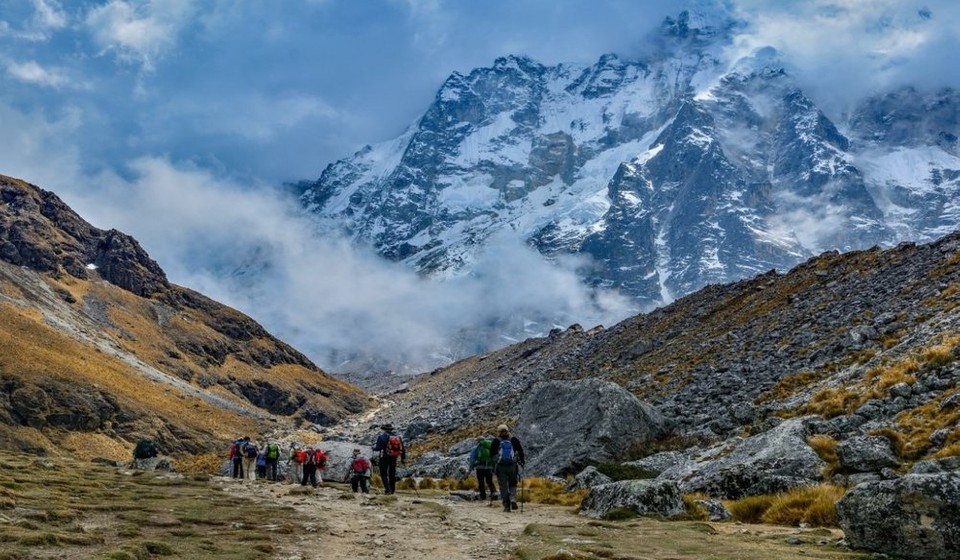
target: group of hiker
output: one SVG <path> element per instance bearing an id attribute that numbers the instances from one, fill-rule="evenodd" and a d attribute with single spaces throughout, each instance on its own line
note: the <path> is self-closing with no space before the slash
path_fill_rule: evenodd
<path id="1" fill-rule="evenodd" d="M 507 426 L 502 424 L 497 429 L 497 438 L 480 437 L 470 453 L 469 468 L 476 471 L 480 500 L 486 501 L 489 492 L 491 503 L 496 495 L 496 486 L 500 488 L 500 497 L 505 513 L 517 509 L 517 491 L 520 471 L 525 462 L 523 447 L 516 437 L 511 436 Z M 281 480 L 278 466 L 281 455 L 281 445 L 275 440 L 261 447 L 248 436 L 233 441 L 228 454 L 232 462 L 232 477 L 252 481 L 258 478 L 274 481 Z M 384 424 L 372 448 L 382 481 L 384 494 L 395 494 L 397 481 L 397 463 L 406 463 L 406 447 L 401 437 L 396 434 L 392 424 Z M 291 447 L 287 460 L 287 480 L 293 484 L 318 486 L 323 484 L 323 472 L 328 468 L 328 457 L 319 446 L 302 446 L 295 443 Z M 348 475 L 353 492 L 369 493 L 372 473 L 372 462 L 356 447 L 349 462 Z M 494 476 L 498 480 L 495 487 Z"/>

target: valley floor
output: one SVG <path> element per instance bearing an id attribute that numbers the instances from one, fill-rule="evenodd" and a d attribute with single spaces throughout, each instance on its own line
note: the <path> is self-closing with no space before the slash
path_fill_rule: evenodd
<path id="1" fill-rule="evenodd" d="M 604 523 L 579 516 L 569 508 L 526 503 L 523 513 L 506 513 L 485 503 L 452 501 L 441 491 L 402 491 L 395 496 L 355 496 L 341 483 L 315 489 L 270 482 L 248 483 L 227 478 L 138 471 L 65 459 L 39 458 L 0 452 L 0 559 L 84 558 L 143 559 L 166 557 L 189 558 L 275 558 L 289 560 L 387 558 L 392 560 L 459 559 L 618 559 L 725 560 L 761 558 L 774 560 L 813 559 L 831 560 L 867 558 L 834 545 L 841 535 L 836 531 L 696 522 L 664 522 L 648 519 Z"/>

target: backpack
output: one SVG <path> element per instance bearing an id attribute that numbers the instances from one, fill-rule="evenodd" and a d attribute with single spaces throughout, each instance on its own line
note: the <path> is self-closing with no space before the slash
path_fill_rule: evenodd
<path id="1" fill-rule="evenodd" d="M 498 456 L 498 463 L 514 463 L 514 452 L 511 440 L 500 440 L 500 446 Z"/>
<path id="2" fill-rule="evenodd" d="M 246 458 L 255 459 L 258 454 L 258 450 L 256 446 L 251 443 L 247 443 L 243 448 L 243 453 Z"/>
<path id="3" fill-rule="evenodd" d="M 303 450 L 298 449 L 294 453 L 294 462 L 300 464 L 306 463 L 307 459 L 307 453 Z"/>
<path id="4" fill-rule="evenodd" d="M 491 452 L 492 440 L 488 439 L 483 439 L 478 445 L 476 457 L 476 465 L 483 467 L 488 467 L 493 464 Z"/>
<path id="5" fill-rule="evenodd" d="M 385 447 L 385 454 L 390 457 L 395 458 L 400 457 L 402 453 L 403 447 L 401 440 L 398 435 L 391 435 L 388 440 Z"/>
<path id="6" fill-rule="evenodd" d="M 353 460 L 352 464 L 351 469 L 354 474 L 365 474 L 370 468 L 370 463 L 368 459 L 362 456 L 358 456 Z"/>
<path id="7" fill-rule="evenodd" d="M 159 454 L 155 443 L 151 440 L 145 439 L 140 439 L 137 443 L 133 452 L 134 459 L 145 459 L 155 457 Z"/>
<path id="8" fill-rule="evenodd" d="M 326 466 L 326 457 L 322 450 L 316 449 L 318 450 L 308 449 L 306 453 L 306 463 L 309 465 L 313 465 L 318 468 L 322 468 Z"/>
<path id="9" fill-rule="evenodd" d="M 270 443 L 267 449 L 266 458 L 271 460 L 278 459 L 280 452 L 279 445 L 276 443 Z"/>
<path id="10" fill-rule="evenodd" d="M 230 445 L 229 452 L 229 458 L 231 459 L 236 458 L 241 456 L 240 450 L 240 446 L 238 442 L 234 442 Z"/>

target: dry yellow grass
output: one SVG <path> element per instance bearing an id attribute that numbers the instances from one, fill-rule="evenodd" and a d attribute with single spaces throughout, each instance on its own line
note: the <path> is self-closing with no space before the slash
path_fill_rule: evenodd
<path id="1" fill-rule="evenodd" d="M 824 477 L 829 479 L 839 468 L 839 461 L 836 449 L 838 444 L 837 440 L 829 435 L 821 434 L 817 434 L 808 438 L 807 443 L 827 465 L 824 468 Z"/>
<path id="2" fill-rule="evenodd" d="M 66 434 L 60 441 L 60 447 L 78 459 L 87 460 L 97 457 L 105 458 L 117 461 L 129 461 L 132 457 L 133 445 L 117 441 L 103 434 L 97 433 L 73 432 Z"/>
<path id="3" fill-rule="evenodd" d="M 736 521 L 747 523 L 759 523 L 794 526 L 804 523 L 819 527 L 837 527 L 835 504 L 845 493 L 845 489 L 834 485 L 824 484 L 817 486 L 798 488 L 782 494 L 753 496 L 734 501 L 724 502 Z"/>

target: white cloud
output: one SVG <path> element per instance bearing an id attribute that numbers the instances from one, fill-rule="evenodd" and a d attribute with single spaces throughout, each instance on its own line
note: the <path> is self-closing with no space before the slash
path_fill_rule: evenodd
<path id="1" fill-rule="evenodd" d="M 60 194 L 80 213 L 101 227 L 114 227 L 134 235 L 177 283 L 187 285 L 253 316 L 274 333 L 304 351 L 323 366 L 337 371 L 348 357 L 372 356 L 429 369 L 455 358 L 481 351 L 486 343 L 506 344 L 490 327 L 495 324 L 522 327 L 524 319 L 539 320 L 542 333 L 556 326 L 549 318 L 564 326 L 576 321 L 586 324 L 621 319 L 627 312 L 626 300 L 608 292 L 595 298 L 574 273 L 576 262 L 552 265 L 517 240 L 500 239 L 474 274 L 444 281 L 425 280 L 406 267 L 386 261 L 341 239 L 317 237 L 312 223 L 295 202 L 267 189 L 216 178 L 201 169 L 174 165 L 162 158 L 142 158 L 131 163 L 132 179 L 98 178 L 96 190 L 66 187 Z"/>
<path id="2" fill-rule="evenodd" d="M 228 96 L 216 107 L 206 105 L 189 109 L 193 117 L 204 123 L 203 128 L 207 131 L 234 134 L 253 140 L 261 142 L 274 139 L 276 135 L 297 125 L 306 120 L 319 119 L 328 122 L 339 118 L 342 114 L 319 97 L 300 93 L 286 94 L 275 97 L 267 97 L 261 94 L 255 93 L 231 100 Z"/>
<path id="3" fill-rule="evenodd" d="M 167 51 L 175 46 L 178 33 L 188 23 L 196 11 L 191 0 L 142 0 L 138 1 L 112 0 L 107 4 L 93 8 L 86 15 L 85 24 L 92 33 L 94 39 L 103 50 L 115 52 L 120 60 L 140 63 L 145 71 L 152 71 L 157 60 Z"/>
<path id="4" fill-rule="evenodd" d="M 34 20 L 39 27 L 44 29 L 53 30 L 60 29 L 66 27 L 69 19 L 57 1 L 53 0 L 33 0 L 35 12 L 35 16 Z"/>
<path id="5" fill-rule="evenodd" d="M 7 65 L 7 71 L 9 75 L 24 82 L 52 88 L 58 88 L 71 85 L 71 82 L 62 69 L 47 69 L 41 66 L 36 61 L 28 61 L 23 63 L 19 63 L 11 61 Z"/>

